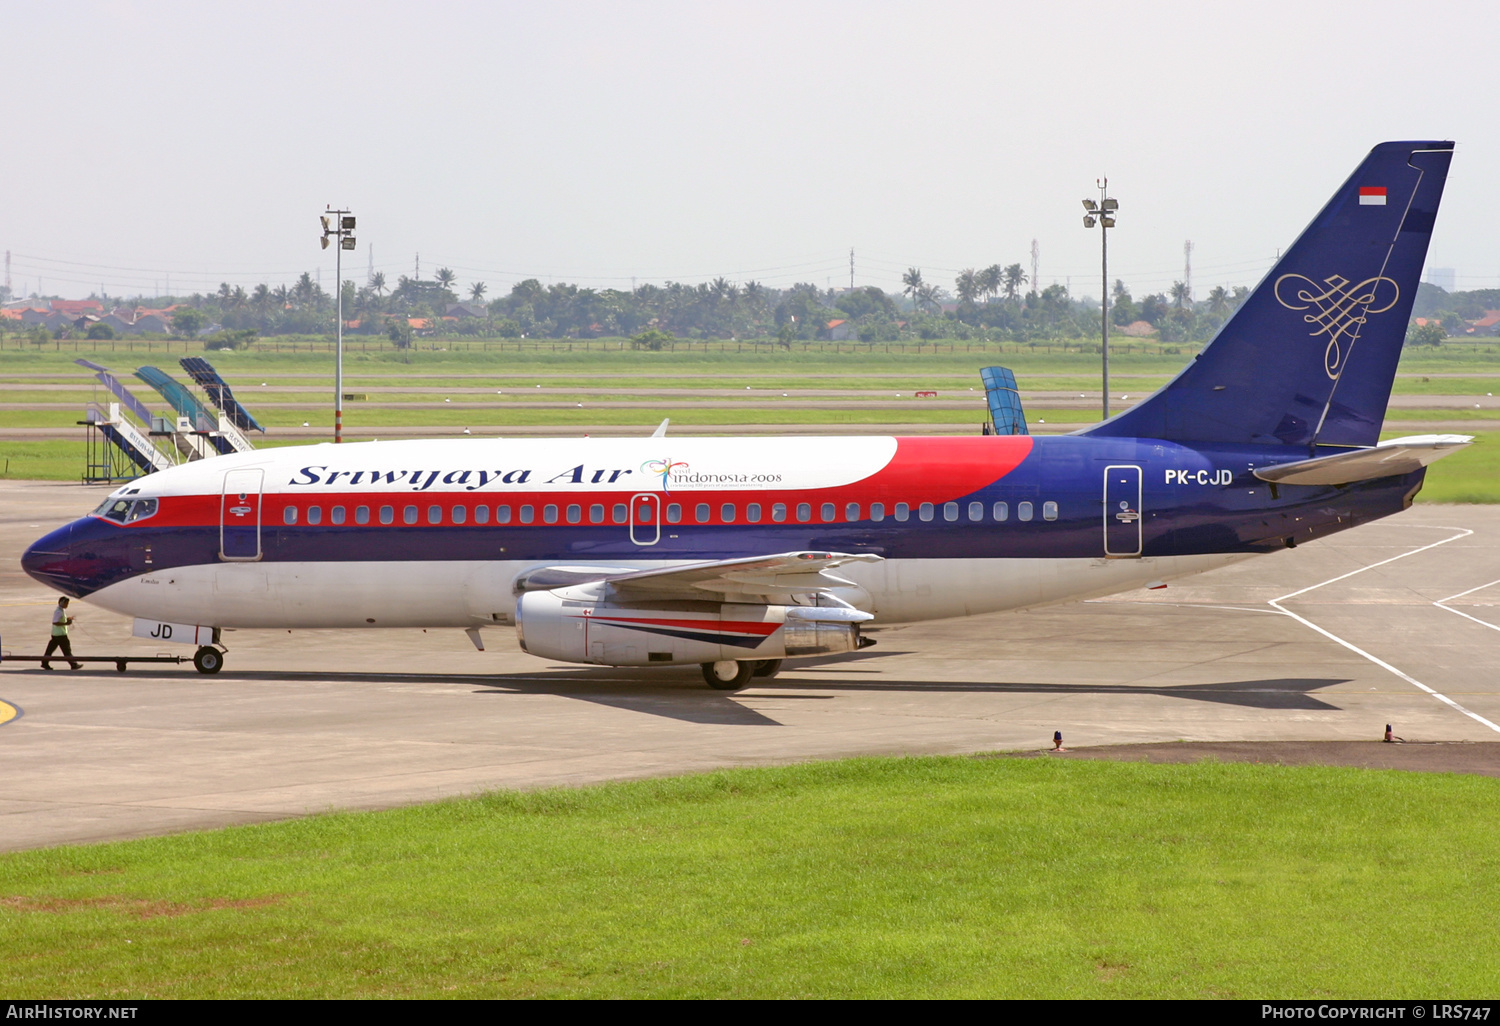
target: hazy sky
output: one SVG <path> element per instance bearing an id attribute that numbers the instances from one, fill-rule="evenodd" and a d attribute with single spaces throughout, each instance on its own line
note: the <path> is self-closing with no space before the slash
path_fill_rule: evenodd
<path id="1" fill-rule="evenodd" d="M 211 291 L 221 282 L 282 284 L 320 266 L 325 288 L 333 284 L 333 255 L 317 249 L 317 217 L 328 204 L 353 208 L 361 225 L 343 277 L 364 280 L 370 258 L 388 277 L 452 266 L 462 286 L 483 279 L 492 298 L 524 276 L 609 288 L 677 278 L 847 285 L 853 246 L 857 282 L 895 290 L 909 265 L 948 287 L 959 268 L 1029 261 L 1032 239 L 1040 241 L 1042 283 L 1070 280 L 1074 295 L 1098 295 L 1099 233 L 1082 227 L 1080 202 L 1104 173 L 1122 208 L 1110 240 L 1112 273 L 1142 295 L 1182 277 L 1184 240 L 1194 241 L 1194 292 L 1219 284 L 1252 284 L 1376 141 L 1453 138 L 1458 146 L 1428 265 L 1457 268 L 1459 288 L 1500 287 L 1500 240 L 1483 213 L 1500 169 L 1500 65 L 1493 53 L 1498 8 L 1485 2 L 899 3 L 588 3 L 48 2 L 0 0 L 5 155 L 0 167 L 0 248 L 12 251 L 12 285 L 80 298 L 103 285 L 111 294 Z"/>

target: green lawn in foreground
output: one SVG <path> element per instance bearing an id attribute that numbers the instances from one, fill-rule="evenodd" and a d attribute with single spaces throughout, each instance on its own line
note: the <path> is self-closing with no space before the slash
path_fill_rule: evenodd
<path id="1" fill-rule="evenodd" d="M 1468 776 L 1204 763 L 1179 767 L 1047 759 L 866 759 L 529 793 L 508 793 L 381 813 L 341 814 L 206 833 L 0 856 L 0 948 L 10 995 L 90 997 L 657 996 L 1417 998 L 1437 994 L 1493 994 L 1500 986 L 1500 780 Z"/>

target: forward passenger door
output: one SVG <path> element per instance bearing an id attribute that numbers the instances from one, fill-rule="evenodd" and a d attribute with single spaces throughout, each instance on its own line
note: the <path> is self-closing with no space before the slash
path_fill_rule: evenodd
<path id="1" fill-rule="evenodd" d="M 263 469 L 228 470 L 224 475 L 220 517 L 221 542 L 220 559 L 227 561 L 252 561 L 261 559 L 261 514 Z"/>

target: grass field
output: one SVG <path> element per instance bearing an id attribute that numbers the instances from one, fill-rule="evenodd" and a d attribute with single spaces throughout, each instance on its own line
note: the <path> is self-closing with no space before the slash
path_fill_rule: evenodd
<path id="1" fill-rule="evenodd" d="M 600 425 L 648 429 L 670 416 L 677 432 L 751 423 L 792 430 L 843 424 L 863 431 L 889 424 L 929 424 L 962 433 L 974 430 L 984 415 L 977 368 L 995 361 L 1014 367 L 1026 393 L 1098 394 L 1097 354 L 1026 347 L 947 343 L 919 354 L 828 344 L 790 350 L 709 344 L 708 351 L 637 352 L 603 339 L 585 343 L 540 343 L 524 351 L 423 349 L 405 354 L 386 347 L 347 354 L 345 388 L 369 398 L 346 403 L 346 427 L 357 438 L 422 426 L 494 434 L 520 426 L 553 428 L 565 434 Z M 1396 395 L 1468 396 L 1481 406 L 1401 408 L 1392 418 L 1415 422 L 1462 421 L 1481 443 L 1434 466 L 1419 501 L 1500 502 L 1500 456 L 1488 455 L 1500 436 L 1500 408 L 1490 393 L 1500 391 L 1500 345 L 1463 345 L 1407 352 L 1395 385 Z M 273 434 L 259 445 L 295 444 L 275 437 L 275 429 L 309 424 L 332 431 L 328 396 L 332 361 L 327 352 L 289 352 L 285 346 L 207 355 Z M 79 353 L 0 349 L 0 404 L 0 427 L 74 429 L 86 402 L 108 398 L 73 361 Z M 0 439 L 0 476 L 76 481 L 82 473 L 82 445 L 48 439 Z M 1172 354 L 1156 344 L 1128 342 L 1112 351 L 1113 395 L 1144 396 L 1164 382 L 1190 358 L 1191 346 Z M 128 381 L 133 366 L 151 361 L 171 371 L 186 346 L 177 341 L 169 354 L 82 349 L 80 354 L 112 366 Z M 1084 425 L 1096 419 L 1093 410 L 1058 408 L 1055 400 L 1031 399 L 1027 415 L 1035 425 Z M 603 406 L 612 397 L 594 390 L 617 388 L 637 406 Z M 914 389 L 939 389 L 941 403 L 911 399 Z M 898 408 L 859 408 L 861 399 L 900 404 Z M 743 396 L 704 396 L 708 390 L 743 392 Z"/>
<path id="2" fill-rule="evenodd" d="M 0 856 L 0 943 L 9 995 L 88 997 L 829 997 L 1398 998 L 1493 994 L 1500 985 L 1500 781 L 1480 777 L 1205 763 L 1181 766 L 1026 759 L 916 758 L 857 760 L 528 793 L 506 793 L 381 813 L 327 815 L 279 824 Z"/>

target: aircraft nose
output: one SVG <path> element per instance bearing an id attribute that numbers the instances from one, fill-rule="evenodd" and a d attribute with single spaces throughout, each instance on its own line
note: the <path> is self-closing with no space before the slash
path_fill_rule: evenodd
<path id="1" fill-rule="evenodd" d="M 70 571 L 72 523 L 50 533 L 37 540 L 26 550 L 21 559 L 21 566 L 28 575 L 50 587 L 76 597 L 81 594 L 73 575 Z"/>

